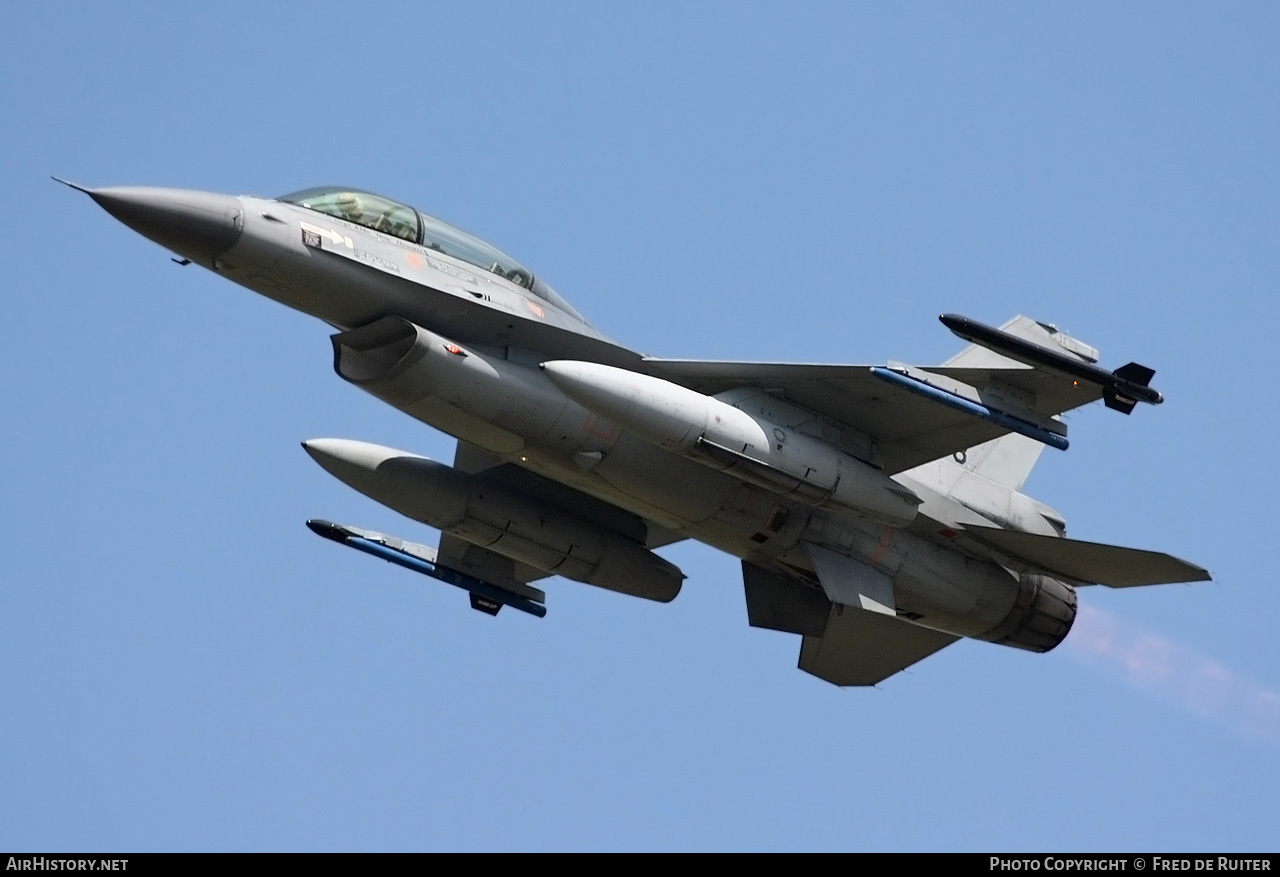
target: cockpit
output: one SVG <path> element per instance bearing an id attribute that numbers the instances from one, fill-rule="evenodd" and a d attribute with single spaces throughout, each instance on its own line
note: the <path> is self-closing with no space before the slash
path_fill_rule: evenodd
<path id="1" fill-rule="evenodd" d="M 338 187 L 319 187 L 296 192 L 276 199 L 364 226 L 431 249 L 490 273 L 498 275 L 552 304 L 583 322 L 584 318 L 556 293 L 522 266 L 484 241 L 408 206 L 362 190 Z"/>
<path id="2" fill-rule="evenodd" d="M 370 193 L 357 190 L 334 188 L 314 188 L 282 197 L 278 200 L 299 205 L 315 211 L 339 218 L 416 243 L 419 239 L 420 222 L 416 211 L 409 207 Z"/>

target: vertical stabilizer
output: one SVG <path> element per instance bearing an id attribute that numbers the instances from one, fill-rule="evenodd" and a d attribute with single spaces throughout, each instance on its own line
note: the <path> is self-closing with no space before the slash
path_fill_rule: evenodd
<path id="1" fill-rule="evenodd" d="M 962 468 L 1015 491 L 1020 491 L 1045 447 L 1042 443 L 1018 434 L 1010 434 L 968 449 Z"/>

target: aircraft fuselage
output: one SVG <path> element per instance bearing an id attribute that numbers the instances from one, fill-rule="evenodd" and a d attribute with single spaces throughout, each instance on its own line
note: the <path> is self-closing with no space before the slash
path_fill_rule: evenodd
<path id="1" fill-rule="evenodd" d="M 625 510 L 676 534 L 703 541 L 753 565 L 818 585 L 814 547 L 850 559 L 891 585 L 896 617 L 935 630 L 1040 650 L 1055 646 L 1071 622 L 1049 637 L 1018 634 L 1038 603 L 1042 585 L 981 553 L 970 552 L 953 528 L 983 511 L 962 505 L 905 472 L 892 477 L 805 433 L 807 416 L 761 390 L 743 390 L 715 403 L 758 412 L 777 434 L 778 454 L 805 441 L 845 467 L 840 478 L 864 480 L 861 496 L 881 496 L 879 505 L 838 504 L 802 477 L 782 489 L 768 479 L 775 475 L 734 469 L 733 460 L 708 460 L 715 443 L 675 452 L 582 406 L 560 389 L 540 367 L 550 360 L 608 365 L 642 377 L 647 367 L 642 356 L 605 338 L 522 269 L 509 269 L 500 258 L 486 271 L 483 255 L 457 258 L 443 247 L 420 243 L 358 222 L 286 201 L 167 190 L 91 189 L 88 194 L 125 223 L 211 271 L 340 330 L 334 337 L 336 371 L 345 379 L 482 452 Z M 1058 536 L 1032 501 L 1018 494 L 999 499 L 1000 524 Z M 167 204 L 163 226 L 138 204 Z M 1060 582 L 1053 593 L 1067 596 L 1074 616 L 1074 593 Z M 669 535 L 650 533 L 649 545 L 673 541 Z M 400 499 L 369 494 L 395 509 Z"/>
<path id="2" fill-rule="evenodd" d="M 394 315 L 458 344 L 487 363 L 488 385 L 464 382 L 437 390 L 435 405 L 413 405 L 412 417 L 520 466 L 755 564 L 813 571 L 801 540 L 853 553 L 893 579 L 899 610 L 923 624 L 965 636 L 980 636 L 1007 618 L 1020 592 L 1016 578 L 989 561 L 964 555 L 937 535 L 936 521 L 922 518 L 918 527 L 894 527 L 801 503 L 658 448 L 571 402 L 539 372 L 538 364 L 549 359 L 575 359 L 643 370 L 641 355 L 620 346 L 508 280 L 419 245 L 292 204 L 242 196 L 243 228 L 237 243 L 206 266 L 235 282 L 340 329 L 351 330 Z M 953 506 L 940 514 L 962 516 L 965 510 Z"/>

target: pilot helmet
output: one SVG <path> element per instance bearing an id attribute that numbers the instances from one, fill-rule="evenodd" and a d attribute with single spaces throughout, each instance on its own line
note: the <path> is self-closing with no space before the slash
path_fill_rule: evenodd
<path id="1" fill-rule="evenodd" d="M 354 193 L 348 192 L 343 192 L 337 196 L 336 205 L 339 215 L 351 221 L 358 221 L 363 215 L 363 208 L 359 198 Z"/>

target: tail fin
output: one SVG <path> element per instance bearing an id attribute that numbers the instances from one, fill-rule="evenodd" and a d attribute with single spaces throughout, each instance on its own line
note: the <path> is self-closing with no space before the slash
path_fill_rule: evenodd
<path id="1" fill-rule="evenodd" d="M 974 447 L 965 452 L 962 468 L 1015 491 L 1020 491 L 1038 460 L 1045 444 L 1019 434 L 1009 434 Z"/>
<path id="2" fill-rule="evenodd" d="M 949 456 L 923 464 L 908 471 L 913 478 L 947 495 L 959 489 L 966 473 L 971 473 L 1014 491 L 1020 491 L 1045 447 L 1042 443 L 1015 433 L 1011 433 Z"/>

